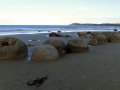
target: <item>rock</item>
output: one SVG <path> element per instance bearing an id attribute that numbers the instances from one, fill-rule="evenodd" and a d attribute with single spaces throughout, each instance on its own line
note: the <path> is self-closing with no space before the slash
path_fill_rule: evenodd
<path id="1" fill-rule="evenodd" d="M 108 37 L 105 37 L 107 36 L 101 33 L 96 33 L 98 34 L 93 34 L 91 41 L 90 39 L 90 44 L 93 45 L 104 44 L 108 43 Z"/>
<path id="2" fill-rule="evenodd" d="M 61 37 L 61 35 L 55 32 L 51 32 L 50 34 L 49 32 L 49 37 Z"/>
<path id="3" fill-rule="evenodd" d="M 90 34 L 93 33 L 89 31 L 87 32 L 86 33 L 86 34 Z"/>
<path id="4" fill-rule="evenodd" d="M 113 32 L 102 32 L 102 34 L 103 34 L 107 37 L 108 37 L 112 36 Z"/>
<path id="5" fill-rule="evenodd" d="M 93 32 L 79 32 L 77 33 L 79 37 L 83 39 L 88 38 L 90 38 L 92 33 Z"/>
<path id="6" fill-rule="evenodd" d="M 54 39 L 50 39 L 44 42 L 43 44 L 48 44 L 53 46 L 57 49 L 60 54 L 60 55 L 64 55 L 66 52 L 66 46 L 65 42 L 61 39 L 53 38 Z"/>
<path id="7" fill-rule="evenodd" d="M 108 38 L 108 42 L 111 42 L 111 37 L 113 36 L 113 32 L 102 32 L 102 34 L 103 34 Z"/>
<path id="8" fill-rule="evenodd" d="M 72 39 L 74 40 L 69 40 L 67 44 L 68 50 L 68 52 L 76 52 L 74 53 L 84 52 L 89 50 L 88 44 L 85 42 L 81 40 L 77 39 Z"/>
<path id="9" fill-rule="evenodd" d="M 0 60 L 4 60 L 13 59 L 22 58 L 27 56 L 28 52 L 27 45 L 26 47 L 25 43 L 18 39 L 13 37 L 2 37 L 4 38 L 0 38 Z"/>
<path id="10" fill-rule="evenodd" d="M 86 32 L 79 32 L 77 33 L 80 38 L 87 38 L 87 36 Z"/>
<path id="11" fill-rule="evenodd" d="M 120 33 L 118 31 L 117 33 L 113 33 L 110 37 L 109 35 L 109 42 L 115 43 L 116 42 L 120 42 Z"/>
<path id="12" fill-rule="evenodd" d="M 69 38 L 73 37 L 72 36 L 68 34 L 63 37 Z"/>
<path id="13" fill-rule="evenodd" d="M 61 31 L 57 31 L 57 34 L 61 34 L 62 32 Z"/>
<path id="14" fill-rule="evenodd" d="M 115 29 L 114 29 L 115 32 L 119 30 Z"/>
<path id="15" fill-rule="evenodd" d="M 98 40 L 94 38 L 90 40 L 89 43 L 91 45 L 98 45 Z"/>
<path id="16" fill-rule="evenodd" d="M 50 45 L 46 45 L 45 44 L 41 45 L 33 51 L 32 55 L 32 59 L 31 57 L 32 61 L 45 62 L 52 61 L 53 60 L 57 60 L 59 57 L 60 56 L 59 53 L 56 48 Z"/>
<path id="17" fill-rule="evenodd" d="M 93 38 L 98 34 L 100 34 L 100 32 L 92 32 L 91 34 L 91 38 Z"/>

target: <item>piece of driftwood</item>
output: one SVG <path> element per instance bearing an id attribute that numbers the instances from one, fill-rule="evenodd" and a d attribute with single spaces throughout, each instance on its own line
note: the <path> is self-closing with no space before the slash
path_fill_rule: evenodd
<path id="1" fill-rule="evenodd" d="M 40 87 L 44 82 L 44 81 L 48 79 L 48 77 L 47 76 L 33 80 L 29 82 L 27 82 L 27 85 L 31 86 L 35 86 Z"/>

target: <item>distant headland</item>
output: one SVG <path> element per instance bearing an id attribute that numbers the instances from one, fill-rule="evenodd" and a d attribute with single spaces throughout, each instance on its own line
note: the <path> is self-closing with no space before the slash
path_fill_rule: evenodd
<path id="1" fill-rule="evenodd" d="M 87 23 L 82 24 L 84 23 L 72 23 L 68 25 L 89 25 L 93 26 L 91 25 L 98 26 L 120 26 L 120 23 L 103 23 L 99 24 Z"/>

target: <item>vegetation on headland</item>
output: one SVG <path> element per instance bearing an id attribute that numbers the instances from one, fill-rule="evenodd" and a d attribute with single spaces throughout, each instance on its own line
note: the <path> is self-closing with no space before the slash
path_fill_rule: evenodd
<path id="1" fill-rule="evenodd" d="M 84 23 L 73 23 L 69 25 L 87 25 L 91 26 L 89 25 L 94 26 L 120 26 L 120 23 L 103 23 L 99 24 L 87 23 L 82 24 Z"/>

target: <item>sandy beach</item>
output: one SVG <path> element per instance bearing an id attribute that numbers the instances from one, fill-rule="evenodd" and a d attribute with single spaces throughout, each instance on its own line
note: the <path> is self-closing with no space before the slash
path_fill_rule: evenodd
<path id="1" fill-rule="evenodd" d="M 34 45 L 28 47 L 28 57 L 22 59 L 16 60 L 14 60 L 0 61 L 0 90 L 120 90 L 120 76 L 120 59 L 119 61 L 120 55 L 120 43 L 111 43 L 97 46 L 93 46 L 89 45 L 90 49 L 88 52 L 67 54 L 62 57 L 58 60 L 45 63 L 40 63 L 31 61 L 31 59 L 32 51 L 46 40 L 48 39 L 47 34 L 31 34 L 27 35 L 26 34 L 22 35 L 12 35 L 12 37 L 16 37 L 20 39 L 26 43 L 26 45 Z M 46 76 L 46 74 L 48 78 L 40 87 L 32 86 L 28 86 L 27 83 L 29 81 Z M 2 36 L 0 36 L 0 37 L 4 37 Z"/>

